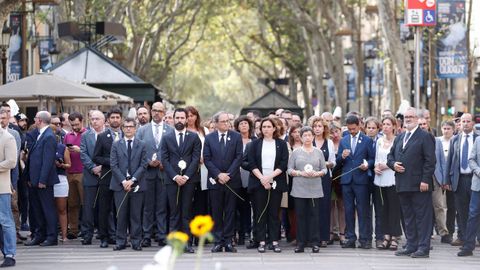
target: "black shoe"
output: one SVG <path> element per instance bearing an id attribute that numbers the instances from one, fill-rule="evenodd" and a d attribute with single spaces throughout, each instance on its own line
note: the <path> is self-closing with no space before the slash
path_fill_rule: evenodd
<path id="1" fill-rule="evenodd" d="M 127 247 L 124 245 L 116 245 L 113 247 L 113 251 L 118 251 L 123 250 Z"/>
<path id="2" fill-rule="evenodd" d="M 223 250 L 223 246 L 220 244 L 216 244 L 216 246 L 215 244 L 213 248 L 212 246 L 211 252 L 214 253 L 222 252 Z"/>
<path id="3" fill-rule="evenodd" d="M 367 242 L 363 243 L 360 243 L 359 248 L 366 249 L 371 249 L 372 247 L 372 246 L 371 242 Z"/>
<path id="4" fill-rule="evenodd" d="M 319 246 L 319 247 L 324 248 L 326 248 L 328 246 L 328 242 L 326 241 L 321 241 L 320 245 Z"/>
<path id="5" fill-rule="evenodd" d="M 32 240 L 25 243 L 24 245 L 27 246 L 33 246 L 40 245 L 40 242 L 41 244 L 44 240 L 37 238 L 33 238 Z"/>
<path id="6" fill-rule="evenodd" d="M 102 240 L 100 246 L 100 248 L 108 248 L 109 245 L 107 240 Z"/>
<path id="7" fill-rule="evenodd" d="M 54 246 L 58 245 L 58 241 L 56 240 L 47 240 L 43 241 L 41 244 L 40 242 L 40 246 L 44 247 L 47 246 Z"/>
<path id="8" fill-rule="evenodd" d="M 225 247 L 225 252 L 236 253 L 237 251 L 237 249 L 231 244 L 227 244 Z"/>
<path id="9" fill-rule="evenodd" d="M 14 258 L 10 257 L 5 257 L 4 261 L 3 262 L 0 266 L 0 267 L 4 268 L 2 267 L 10 267 L 15 266 L 16 262 Z"/>
<path id="10" fill-rule="evenodd" d="M 248 245 L 246 245 L 247 250 L 248 249 L 255 249 L 259 247 L 259 243 L 255 241 L 251 240 L 250 241 Z"/>
<path id="11" fill-rule="evenodd" d="M 27 240 L 27 237 L 22 236 L 18 231 L 17 233 L 16 236 L 17 234 L 17 239 L 21 239 L 19 240 L 23 241 Z"/>
<path id="12" fill-rule="evenodd" d="M 166 241 L 164 239 L 160 239 L 159 241 L 158 239 L 158 246 L 162 247 L 167 245 Z"/>
<path id="13" fill-rule="evenodd" d="M 92 243 L 92 239 L 83 239 L 81 243 L 83 244 L 81 245 L 91 245 Z"/>
<path id="14" fill-rule="evenodd" d="M 441 243 L 443 243 L 450 244 L 453 240 L 451 235 L 448 234 L 441 237 Z"/>
<path id="15" fill-rule="evenodd" d="M 281 249 L 279 246 L 278 242 L 277 244 L 272 244 L 272 250 L 276 253 L 281 253 L 282 250 Z"/>
<path id="16" fill-rule="evenodd" d="M 184 249 L 184 253 L 193 253 L 195 252 L 192 246 L 191 245 L 187 245 Z"/>
<path id="17" fill-rule="evenodd" d="M 395 256 L 411 256 L 411 253 L 412 255 L 415 251 L 404 249 L 400 250 L 395 252 Z"/>
<path id="18" fill-rule="evenodd" d="M 114 238 L 110 238 L 106 241 L 108 241 L 108 244 L 115 245 L 116 244 L 116 240 Z"/>
<path id="19" fill-rule="evenodd" d="M 141 251 L 142 250 L 142 246 L 140 245 L 132 245 L 132 249 L 136 251 Z"/>
<path id="20" fill-rule="evenodd" d="M 356 248 L 356 246 L 355 241 L 351 240 L 349 240 L 345 242 L 344 243 L 342 246 L 342 248 Z"/>
<path id="21" fill-rule="evenodd" d="M 295 253 L 303 253 L 304 251 L 304 247 L 302 246 L 297 246 L 294 250 Z"/>
<path id="22" fill-rule="evenodd" d="M 312 253 L 319 253 L 320 249 L 320 247 L 316 245 L 315 244 L 312 248 Z"/>
<path id="23" fill-rule="evenodd" d="M 77 235 L 72 233 L 68 233 L 67 235 L 67 239 L 72 240 L 77 239 Z"/>
<path id="24" fill-rule="evenodd" d="M 421 251 L 417 251 L 411 254 L 411 258 L 429 258 L 429 253 Z"/>
<path id="25" fill-rule="evenodd" d="M 144 247 L 151 247 L 151 240 L 147 238 L 143 240 L 141 246 Z"/>
<path id="26" fill-rule="evenodd" d="M 457 253 L 457 256 L 461 257 L 468 256 L 473 256 L 473 252 L 469 250 L 461 250 L 461 251 Z"/>
<path id="27" fill-rule="evenodd" d="M 258 244 L 258 245 L 257 249 L 259 253 L 264 253 L 266 252 L 266 248 L 265 244 Z"/>

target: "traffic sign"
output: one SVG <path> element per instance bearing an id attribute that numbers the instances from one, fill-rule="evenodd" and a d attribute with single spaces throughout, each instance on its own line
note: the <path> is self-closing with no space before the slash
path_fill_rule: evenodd
<path id="1" fill-rule="evenodd" d="M 407 26 L 436 26 L 436 0 L 405 0 L 405 21 Z"/>

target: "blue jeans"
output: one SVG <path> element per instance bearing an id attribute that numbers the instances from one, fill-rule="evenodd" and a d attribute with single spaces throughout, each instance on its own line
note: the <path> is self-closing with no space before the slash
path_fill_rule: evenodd
<path id="1" fill-rule="evenodd" d="M 2 229 L 3 235 L 3 248 L 2 252 L 6 255 L 16 255 L 16 230 L 12 212 L 11 207 L 11 194 L 0 194 L 0 224 Z"/>
<path id="2" fill-rule="evenodd" d="M 480 192 L 476 191 L 471 191 L 471 198 L 469 208 L 468 220 L 466 226 L 466 230 L 464 246 L 463 246 L 465 250 L 472 251 L 475 249 L 475 241 L 480 223 Z"/>

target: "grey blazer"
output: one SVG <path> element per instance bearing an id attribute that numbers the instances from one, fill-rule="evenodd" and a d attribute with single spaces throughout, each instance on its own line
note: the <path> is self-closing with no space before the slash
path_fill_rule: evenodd
<path id="1" fill-rule="evenodd" d="M 457 190 L 460 173 L 460 162 L 461 136 L 464 133 L 460 133 L 452 138 L 450 145 L 449 156 L 448 156 L 446 168 L 447 172 L 445 175 L 445 180 L 447 184 L 451 185 L 452 191 L 456 191 Z M 474 131 L 473 136 L 473 140 L 475 141 L 478 135 Z"/>
<path id="2" fill-rule="evenodd" d="M 144 142 L 146 146 L 146 154 L 148 162 L 151 162 L 153 154 L 156 153 L 157 155 L 157 159 L 161 161 L 161 157 L 160 144 L 156 145 L 154 135 L 152 129 L 152 124 L 151 122 L 141 127 L 137 130 L 136 137 Z M 158 167 L 151 167 L 147 166 L 146 179 L 164 179 L 164 172 L 160 171 Z M 163 121 L 162 140 L 168 132 L 173 132 L 173 128 L 164 122 Z"/>
<path id="3" fill-rule="evenodd" d="M 128 156 L 126 142 L 123 138 L 112 144 L 112 147 L 110 157 L 110 161 L 112 172 L 112 178 L 110 184 L 110 189 L 114 191 L 123 191 L 122 181 L 126 179 L 128 166 Z M 143 183 L 145 171 L 148 164 L 146 153 L 146 147 L 144 142 L 135 138 L 132 145 L 131 162 L 131 177 L 136 179 L 138 181 L 139 191 L 144 191 L 147 186 Z"/>
<path id="4" fill-rule="evenodd" d="M 83 186 L 97 186 L 98 182 L 98 177 L 92 173 L 92 169 L 98 165 L 91 160 L 94 154 L 95 144 L 96 143 L 95 134 L 96 133 L 94 129 L 90 129 L 83 133 L 81 138 L 80 151 L 80 158 L 84 166 L 83 171 Z"/>
<path id="5" fill-rule="evenodd" d="M 436 165 L 434 173 L 435 179 L 439 185 L 443 185 L 446 184 L 445 181 L 446 167 L 446 163 L 443 146 L 441 139 L 439 137 L 435 138 L 435 145 Z"/>
<path id="6" fill-rule="evenodd" d="M 477 136 L 477 137 L 471 150 L 471 155 L 469 159 L 469 165 L 473 173 L 471 188 L 472 191 L 480 191 L 480 137 Z"/>

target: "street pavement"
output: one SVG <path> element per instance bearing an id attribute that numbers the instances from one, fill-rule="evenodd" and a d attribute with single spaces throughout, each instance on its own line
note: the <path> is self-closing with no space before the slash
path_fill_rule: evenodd
<path id="1" fill-rule="evenodd" d="M 346 269 L 350 270 L 377 269 L 430 269 L 434 270 L 441 269 L 480 269 L 480 251 L 474 251 L 474 257 L 457 257 L 458 248 L 445 244 L 441 244 L 438 236 L 432 242 L 434 247 L 428 259 L 414 259 L 407 257 L 395 257 L 392 251 L 382 251 L 374 249 L 367 250 L 359 249 L 342 249 L 337 242 L 333 245 L 321 249 L 320 253 L 312 254 L 310 249 L 306 249 L 304 254 L 297 254 L 293 252 L 294 246 L 285 242 L 280 243 L 283 250 L 280 254 L 269 251 L 261 255 L 255 250 L 248 250 L 243 246 L 238 246 L 238 253 L 218 253 L 212 254 L 210 251 L 211 245 L 207 245 L 202 262 L 202 269 L 252 270 L 256 269 L 269 270 L 313 270 L 324 269 L 339 270 Z M 75 270 L 119 270 L 136 269 L 141 270 L 144 265 L 153 262 L 153 258 L 159 247 L 144 248 L 141 252 L 130 249 L 119 251 L 112 251 L 112 247 L 101 249 L 97 240 L 90 246 L 82 246 L 79 240 L 70 240 L 69 242 L 52 247 L 26 247 L 22 245 L 18 246 L 16 259 L 18 265 L 13 269 L 44 270 L 54 270 L 58 269 Z M 175 269 L 184 270 L 191 270 L 195 267 L 196 254 L 184 254 L 178 260 Z"/>

